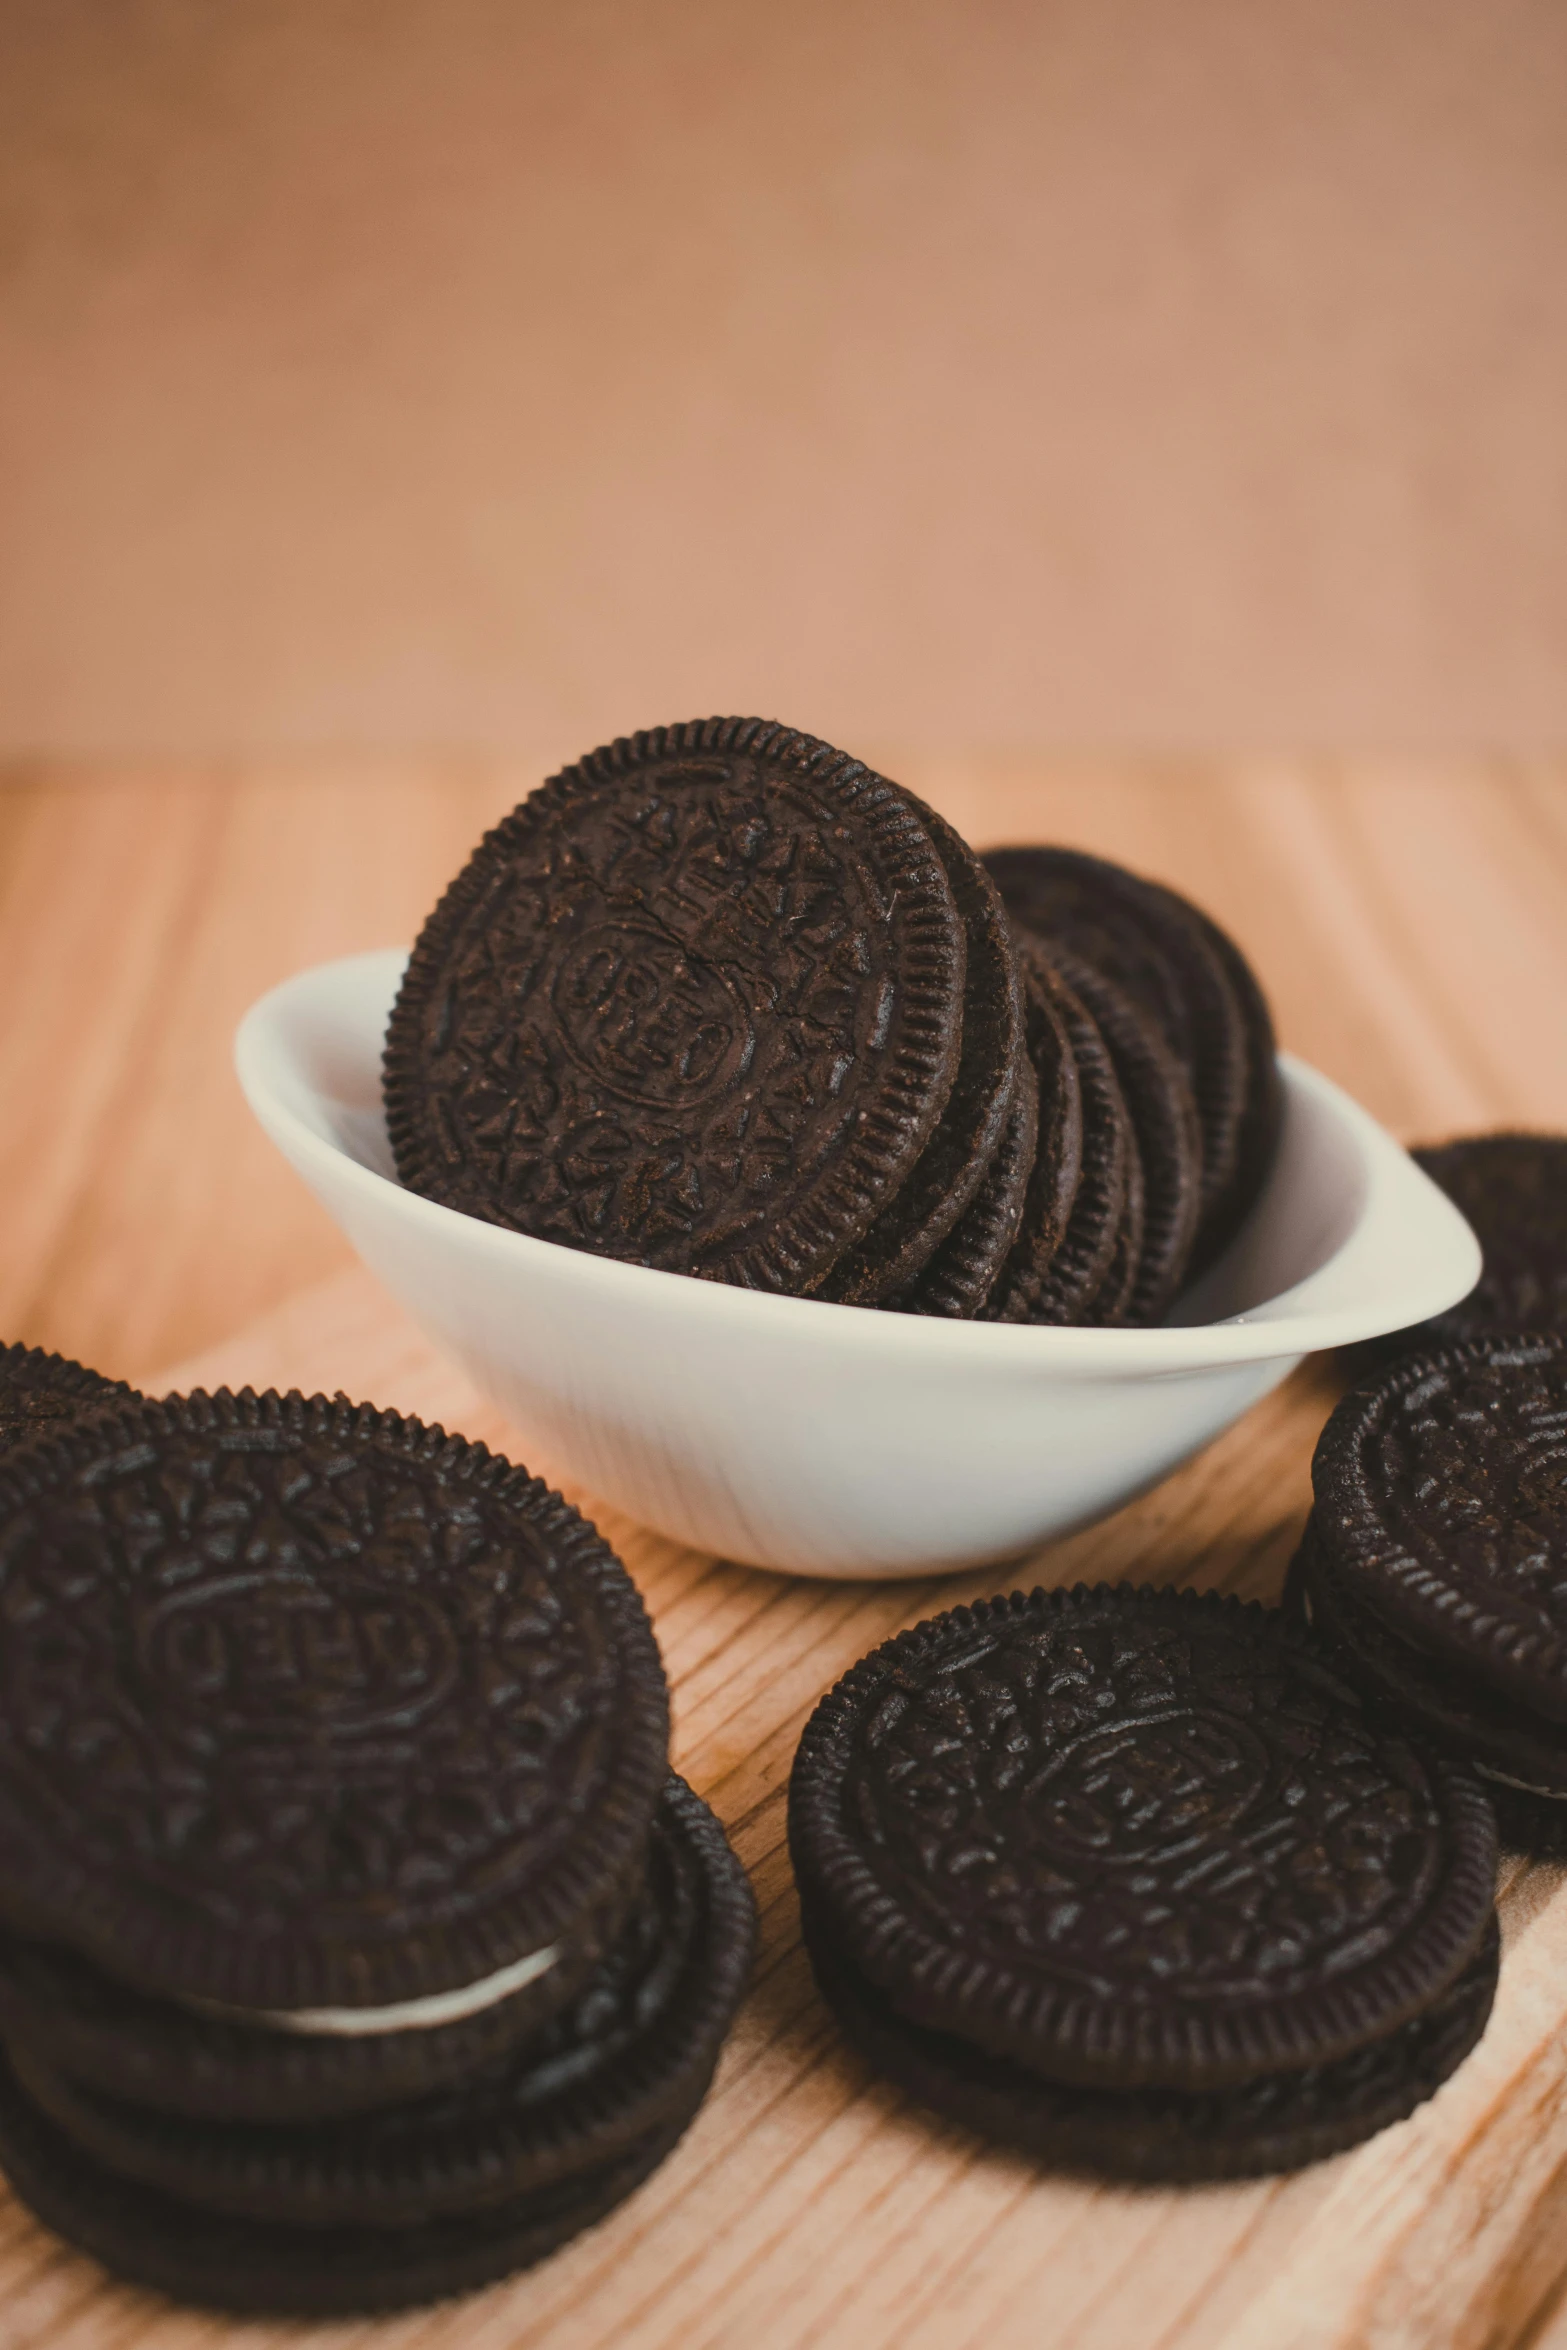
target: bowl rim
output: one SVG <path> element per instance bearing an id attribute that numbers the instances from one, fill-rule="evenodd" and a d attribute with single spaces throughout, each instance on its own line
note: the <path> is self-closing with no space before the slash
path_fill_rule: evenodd
<path id="1" fill-rule="evenodd" d="M 411 1192 L 320 1132 L 286 1098 L 287 1086 L 321 1100 L 288 1042 L 289 1022 L 301 1010 L 384 978 L 387 1006 L 409 950 L 383 947 L 307 966 L 264 992 L 244 1013 L 233 1038 L 235 1071 L 248 1105 L 271 1140 L 307 1181 L 315 1169 L 328 1193 L 346 1189 L 377 1210 L 402 1216 L 436 1242 L 476 1249 L 497 1268 L 572 1282 L 587 1300 L 632 1303 L 716 1330 L 754 1328 L 759 1314 L 775 1331 L 884 1356 L 891 1350 L 912 1365 L 982 1366 L 1092 1377 L 1180 1375 L 1326 1350 L 1406 1327 L 1456 1304 L 1480 1278 L 1480 1246 L 1465 1219 L 1398 1142 L 1337 1084 L 1294 1054 L 1277 1056 L 1286 1091 L 1328 1118 L 1351 1143 L 1367 1178 L 1357 1218 L 1324 1262 L 1292 1286 L 1222 1321 L 1132 1330 L 1015 1325 L 896 1314 L 817 1299 L 760 1292 L 580 1251 L 494 1225 Z M 1312 1306 L 1303 1293 L 1322 1286 L 1353 1252 L 1376 1263 L 1375 1234 L 1407 1225 L 1412 1210 L 1423 1216 L 1443 1243 L 1444 1274 L 1399 1285 L 1396 1305 L 1367 1303 Z"/>

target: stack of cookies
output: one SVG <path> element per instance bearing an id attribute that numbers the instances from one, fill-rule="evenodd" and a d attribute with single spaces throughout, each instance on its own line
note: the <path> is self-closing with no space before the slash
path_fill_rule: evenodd
<path id="1" fill-rule="evenodd" d="M 1498 1975 L 1494 1821 L 1468 1771 L 1373 1715 L 1312 1642 L 1274 1611 L 1208 1595 L 1121 1587 L 1019 1594 L 937 1616 L 868 1655 L 821 1701 L 802 1736 L 789 1789 L 789 1833 L 807 1945 L 820 1988 L 847 2038 L 876 2069 L 925 2105 L 1048 2162 L 1137 2180 L 1181 2182 L 1285 2170 L 1345 2148 L 1408 2114 L 1456 2068 L 1484 2031 Z"/>
<path id="2" fill-rule="evenodd" d="M 1414 1353 L 1348 1395 L 1327 1422 L 1313 1460 L 1314 1507 L 1288 1580 L 1285 1605 L 1314 1631 L 1371 1703 L 1480 1771 L 1491 1791 L 1507 1841 L 1541 1853 L 1567 1850 L 1567 1333 L 1501 1331 Z"/>
<path id="3" fill-rule="evenodd" d="M 1223 1247 L 1257 1198 L 1278 1137 L 1280 1100 L 1270 1016 L 1233 943 L 1185 901 L 1110 864 L 1066 851 L 1006 849 L 982 863 L 935 810 L 830 746 L 767 721 L 727 718 L 657 729 L 612 743 L 552 779 L 487 836 L 423 927 L 390 1020 L 383 1073 L 389 1135 L 401 1181 L 452 1208 L 573 1248 L 743 1286 L 907 1312 L 1037 1323 L 1149 1324 Z"/>
<path id="4" fill-rule="evenodd" d="M 125 2276 L 227 2309 L 318 2313 L 383 2309 L 459 2291 L 536 2260 L 621 2202 L 670 2151 L 701 2102 L 744 1983 L 754 1926 L 749 1889 L 712 1814 L 668 1768 L 668 1694 L 650 1624 L 626 1572 L 588 1522 L 524 1471 L 442 1430 L 341 1399 L 201 1393 L 160 1403 L 91 1390 L 93 1409 L 18 1444 L 0 1466 L 0 1598 L 6 1690 L 0 1737 L 0 2166 L 41 2218 Z"/>

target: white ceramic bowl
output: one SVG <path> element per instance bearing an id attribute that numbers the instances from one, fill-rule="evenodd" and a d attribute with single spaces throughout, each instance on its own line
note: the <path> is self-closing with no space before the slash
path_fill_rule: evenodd
<path id="1" fill-rule="evenodd" d="M 831 1577 L 902 1575 L 1004 1558 L 1112 1510 L 1157 1481 L 1230 1424 L 1309 1352 L 1396 1329 L 1456 1302 L 1479 1277 L 1479 1251 L 1467 1224 L 1391 1138 L 1324 1076 L 1285 1056 L 1286 1117 L 1280 1154 L 1263 1199 L 1229 1253 L 1178 1306 L 1179 1325 L 1148 1331 L 1037 1329 L 919 1318 L 752 1292 L 594 1257 L 500 1229 L 404 1191 L 394 1179 L 379 1100 L 381 1039 L 406 956 L 393 949 L 306 970 L 256 1003 L 237 1032 L 237 1073 L 256 1117 L 384 1283 L 514 1423 L 529 1467 L 573 1479 L 667 1535 L 751 1564 Z"/>

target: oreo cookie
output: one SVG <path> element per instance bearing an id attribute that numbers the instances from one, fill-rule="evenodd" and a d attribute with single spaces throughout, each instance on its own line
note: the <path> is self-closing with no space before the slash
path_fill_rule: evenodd
<path id="1" fill-rule="evenodd" d="M 571 2003 L 538 2031 L 444 2090 L 365 2115 L 284 2127 L 172 2118 L 116 2096 L 45 2058 L 24 2035 L 11 2041 L 11 2063 L 19 2088 L 83 2153 L 116 2174 L 204 2212 L 301 2227 L 402 2227 L 532 2197 L 597 2173 L 692 2109 L 708 2083 L 749 1967 L 754 1913 L 747 1883 L 712 1815 L 681 1780 L 670 1778 L 654 1821 L 644 1883 L 619 1936 Z"/>
<path id="2" fill-rule="evenodd" d="M 1036 1130 L 1020 1212 L 1009 1248 L 995 1250 L 987 1288 L 976 1309 L 982 1319 L 1026 1322 L 1040 1299 L 1047 1278 L 1071 1230 L 1084 1175 L 1085 1113 L 1083 1086 L 1074 1047 L 1071 1021 L 1081 1010 L 1045 963 L 1031 954 L 1023 954 L 1027 1047 L 1035 1080 Z"/>
<path id="3" fill-rule="evenodd" d="M 832 1269 L 815 1294 L 839 1302 L 871 1306 L 906 1291 L 975 1200 L 1009 1133 L 1009 1118 L 1028 1064 L 1022 984 L 1010 928 L 995 885 L 971 850 L 937 812 L 917 803 L 943 865 L 964 925 L 967 952 L 961 1051 L 956 1078 L 940 1123 L 914 1168 L 868 1232 Z M 993 1229 L 1022 1191 L 1016 1146 L 1003 1168 L 994 1205 L 981 1209 L 979 1223 Z"/>
<path id="4" fill-rule="evenodd" d="M 1141 1234 L 1140 1176 L 1134 1177 L 1133 1140 L 1125 1103 L 1105 1041 L 1089 1010 L 1031 943 L 1025 949 L 1039 985 L 1054 992 L 1076 1069 L 1082 1105 L 1081 1170 L 1066 1228 L 1021 1313 L 1014 1304 L 995 1318 L 1026 1320 L 1033 1324 L 1071 1324 L 1098 1320 L 1101 1296 L 1114 1265 L 1118 1241 L 1130 1214 L 1136 1226 L 1132 1239 L 1133 1271 Z"/>
<path id="5" fill-rule="evenodd" d="M 1491 1790 L 1502 1787 L 1562 1806 L 1562 1823 L 1567 1826 L 1567 1744 L 1558 1728 L 1491 1692 L 1475 1674 L 1434 1656 L 1391 1631 L 1371 1608 L 1351 1592 L 1325 1553 L 1313 1520 L 1309 1522 L 1286 1579 L 1287 1603 L 1293 1614 L 1334 1651 L 1336 1662 L 1372 1702 L 1382 1704 L 1412 1730 L 1467 1761 Z"/>
<path id="6" fill-rule="evenodd" d="M 874 2069 L 928 2108 L 1045 2164 L 1145 2184 L 1191 2184 L 1286 2172 L 1323 2160 L 1402 2120 L 1433 2095 L 1479 2042 L 1494 2000 L 1501 1950 L 1494 1918 L 1475 1956 L 1431 2006 L 1367 2047 L 1335 2060 L 1209 2092 L 1153 2088 L 1127 2090 L 1065 2085 L 975 2048 L 957 2036 L 909 2023 L 806 1920 L 805 1937 L 815 1979 L 846 2039 Z"/>
<path id="7" fill-rule="evenodd" d="M 1501 1131 L 1464 1137 L 1441 1145 L 1416 1147 L 1411 1155 L 1463 1213 L 1480 1243 L 1484 1263 L 1480 1280 L 1468 1296 L 1442 1314 L 1381 1344 L 1382 1350 L 1405 1351 L 1493 1333 L 1539 1330 L 1567 1333 L 1567 1136 Z"/>
<path id="8" fill-rule="evenodd" d="M 810 1294 L 867 1235 L 932 1145 L 962 1064 L 967 954 L 964 923 L 928 822 L 907 794 L 832 747 L 767 721 L 727 718 L 656 729 L 611 744 L 550 780 L 488 836 L 422 928 L 390 1018 L 383 1069 L 388 1131 L 400 1180 L 441 1203 L 549 1241 L 744 1286 Z"/>
<path id="9" fill-rule="evenodd" d="M 1055 968 L 1092 1016 L 1108 1049 L 1129 1117 L 1138 1199 L 1118 1245 L 1125 1260 L 1117 1318 L 1137 1327 L 1157 1324 L 1179 1291 L 1192 1255 L 1201 1201 L 1201 1140 L 1192 1090 L 1171 1049 L 1123 988 L 1070 949 L 1057 945 L 1051 951 Z"/>
<path id="10" fill-rule="evenodd" d="M 678 2138 L 703 2096 L 749 1965 L 754 1915 L 749 1890 L 714 1818 L 667 1766 L 668 1693 L 646 1613 L 625 1571 L 591 1526 L 541 1483 L 475 1444 L 344 1399 L 222 1394 L 119 1405 L 16 1452 L 0 1474 L 0 1549 L 10 1697 L 0 1732 L 0 2162 L 39 2215 L 126 2275 L 223 2308 L 317 2313 L 378 2308 L 458 2290 L 541 2256 L 628 2194 Z"/>
<path id="11" fill-rule="evenodd" d="M 73 1360 L 44 1350 L 15 1343 L 0 1347 L 0 1464 L 14 1447 L 35 1436 L 53 1434 L 101 1406 L 134 1397 L 135 1391 L 123 1382 L 111 1380 Z"/>
<path id="12" fill-rule="evenodd" d="M 0 1713 L 0 1919 L 20 1938 L 59 1942 L 125 1983 L 303 2037 L 331 2037 L 337 2019 L 374 2011 L 388 2030 L 398 2012 L 508 1984 L 541 2015 L 554 2003 L 549 1973 L 578 1921 L 631 1896 L 665 1769 L 668 1695 L 646 1612 L 623 1567 L 588 1522 L 539 1482 L 480 1446 L 367 1405 L 245 1392 L 132 1403 L 14 1458 L 0 1480 L 0 1567 L 7 1599 L 7 1705 Z"/>
<path id="13" fill-rule="evenodd" d="M 1492 1695 L 1552 1724 L 1567 1724 L 1567 1336 L 1528 1333 L 1477 1339 L 1410 1356 L 1344 1398 L 1322 1431 L 1313 1461 L 1314 1523 L 1318 1540 L 1343 1589 L 1403 1640 L 1480 1682 Z"/>
<path id="14" fill-rule="evenodd" d="M 1190 1267 L 1195 1274 L 1216 1257 L 1250 1211 L 1269 1169 L 1281 1124 L 1282 1104 L 1271 1019 L 1261 989 L 1231 940 L 1178 893 L 1083 852 L 1053 847 L 1011 846 L 983 853 L 1013 920 L 1036 934 L 1046 946 L 1064 945 L 1116 983 L 1154 1026 L 1189 1077 L 1199 1122 L 1202 1154 L 1200 1214 Z"/>
<path id="15" fill-rule="evenodd" d="M 1271 1610 L 1192 1592 L 1082 1588 L 999 1599 L 933 1619 L 872 1653 L 821 1702 L 803 1734 L 790 1785 L 789 1835 L 804 1917 L 826 1996 L 885 2069 L 944 2110 L 1044 2153 L 1140 2176 L 1210 2177 L 1313 2158 L 1408 2111 L 1467 2050 L 1490 2003 L 1495 1827 L 1483 1793 L 1466 1771 L 1375 1717 L 1323 1652 Z"/>

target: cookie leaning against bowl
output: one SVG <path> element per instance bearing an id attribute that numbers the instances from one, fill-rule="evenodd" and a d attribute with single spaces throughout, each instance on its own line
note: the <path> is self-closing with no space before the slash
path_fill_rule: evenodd
<path id="1" fill-rule="evenodd" d="M 276 2036 L 282 2067 L 383 2065 L 395 2096 L 399 2047 L 420 2029 L 504 2001 L 519 2036 L 570 1995 L 576 1935 L 602 1933 L 635 1896 L 667 1764 L 667 1689 L 645 1610 L 623 1567 L 586 1520 L 524 1471 L 442 1430 L 340 1399 L 218 1394 L 131 1403 L 14 1457 L 0 1479 L 0 1536 L 8 1601 L 8 1702 L 0 1717 L 0 1918 L 14 1937 L 60 1945 L 121 1984 Z"/>
<path id="2" fill-rule="evenodd" d="M 1196 1272 L 1217 1255 L 1252 1204 L 1271 1159 L 1281 1107 L 1271 1022 L 1264 998 L 1239 953 L 1200 911 L 1177 893 L 1104 859 L 1060 848 L 1018 846 L 986 851 L 983 860 L 995 876 L 1010 914 L 1046 942 L 1058 939 L 1118 983 L 1159 1030 L 1191 1078 L 1203 1143 L 1201 1210 L 1191 1265 Z"/>
<path id="3" fill-rule="evenodd" d="M 1064 1233 L 1021 1312 L 1014 1294 L 1000 1289 L 984 1309 L 989 1318 L 1022 1320 L 1039 1325 L 1070 1325 L 1094 1321 L 1103 1287 L 1114 1266 L 1118 1241 L 1129 1209 L 1134 1145 L 1128 1114 L 1108 1048 L 1094 1018 L 1033 941 L 1021 941 L 1025 964 L 1058 1005 L 1079 1081 L 1082 1107 L 1082 1145 L 1080 1175 Z M 1140 1226 L 1140 1170 L 1137 1218 Z"/>
<path id="4" fill-rule="evenodd" d="M 1027 1319 L 1070 1232 L 1083 1179 L 1086 1130 L 1084 1089 L 1073 1047 L 1071 1020 L 1078 1008 L 1049 968 L 1023 955 L 1027 1043 L 1034 1080 L 1035 1113 L 1033 1147 L 1019 1167 L 1027 1169 L 1019 1203 L 1009 1197 L 1003 1217 L 973 1231 L 994 1204 L 988 1187 L 905 1302 L 914 1310 L 949 1310 L 937 1304 L 927 1309 L 922 1301 L 933 1280 L 945 1277 L 953 1254 L 972 1238 L 979 1244 L 969 1311 L 989 1320 L 1021 1321 Z"/>
<path id="5" fill-rule="evenodd" d="M 422 928 L 390 1018 L 383 1071 L 389 1135 L 400 1180 L 445 1205 L 570 1247 L 751 1287 L 809 1294 L 864 1236 L 913 1172 L 936 1131 L 960 1065 L 966 961 L 964 929 L 942 861 L 915 802 L 846 754 L 768 721 L 728 718 L 657 729 L 605 746 L 545 784 L 487 836 Z"/>
<path id="6" fill-rule="evenodd" d="M 1196 1236 L 1201 1187 L 1201 1141 L 1194 1098 L 1185 1072 L 1154 1026 L 1123 989 L 1072 950 L 1058 946 L 1051 950 L 1057 970 L 1092 1015 L 1109 1051 L 1129 1117 L 1143 1183 L 1140 1243 L 1132 1267 L 1123 1319 L 1134 1327 L 1155 1324 L 1173 1301 L 1185 1277 Z"/>
<path id="7" fill-rule="evenodd" d="M 1330 1417 L 1317 1444 L 1312 1469 L 1315 1535 L 1344 1591 L 1401 1638 L 1472 1677 L 1491 1694 L 1557 1726 L 1567 1723 L 1567 1335 L 1526 1333 L 1475 1339 L 1404 1358 L 1374 1381 L 1350 1391 Z"/>
<path id="8" fill-rule="evenodd" d="M 1492 1914 L 1496 1833 L 1484 1796 L 1470 1775 L 1370 1718 L 1352 1688 L 1273 1610 L 1188 1592 L 1078 1587 L 960 1607 L 890 1641 L 862 1661 L 821 1701 L 803 1733 L 790 1782 L 789 1841 L 804 1911 L 832 1948 L 897 2015 L 1069 2086 L 1212 2091 L 1347 2058 L 1432 2008 L 1480 1951 Z"/>
<path id="9" fill-rule="evenodd" d="M 1463 1137 L 1440 1146 L 1419 1146 L 1410 1154 L 1464 1214 L 1480 1242 L 1484 1263 L 1479 1285 L 1463 1300 L 1417 1330 L 1396 1334 L 1397 1347 L 1436 1344 L 1491 1332 L 1546 1328 L 1567 1333 L 1567 1136 L 1504 1132 Z"/>
<path id="10" fill-rule="evenodd" d="M 966 934 L 966 968 L 960 1061 L 945 1111 L 921 1158 L 862 1240 L 839 1259 L 815 1294 L 825 1299 L 861 1305 L 877 1305 L 908 1287 L 975 1201 L 1010 1134 L 1010 1117 L 1028 1068 L 1022 982 L 1009 924 L 995 885 L 977 858 L 946 821 L 922 803 L 916 803 L 947 873 Z M 1014 1173 L 1009 1187 L 1022 1196 Z"/>

